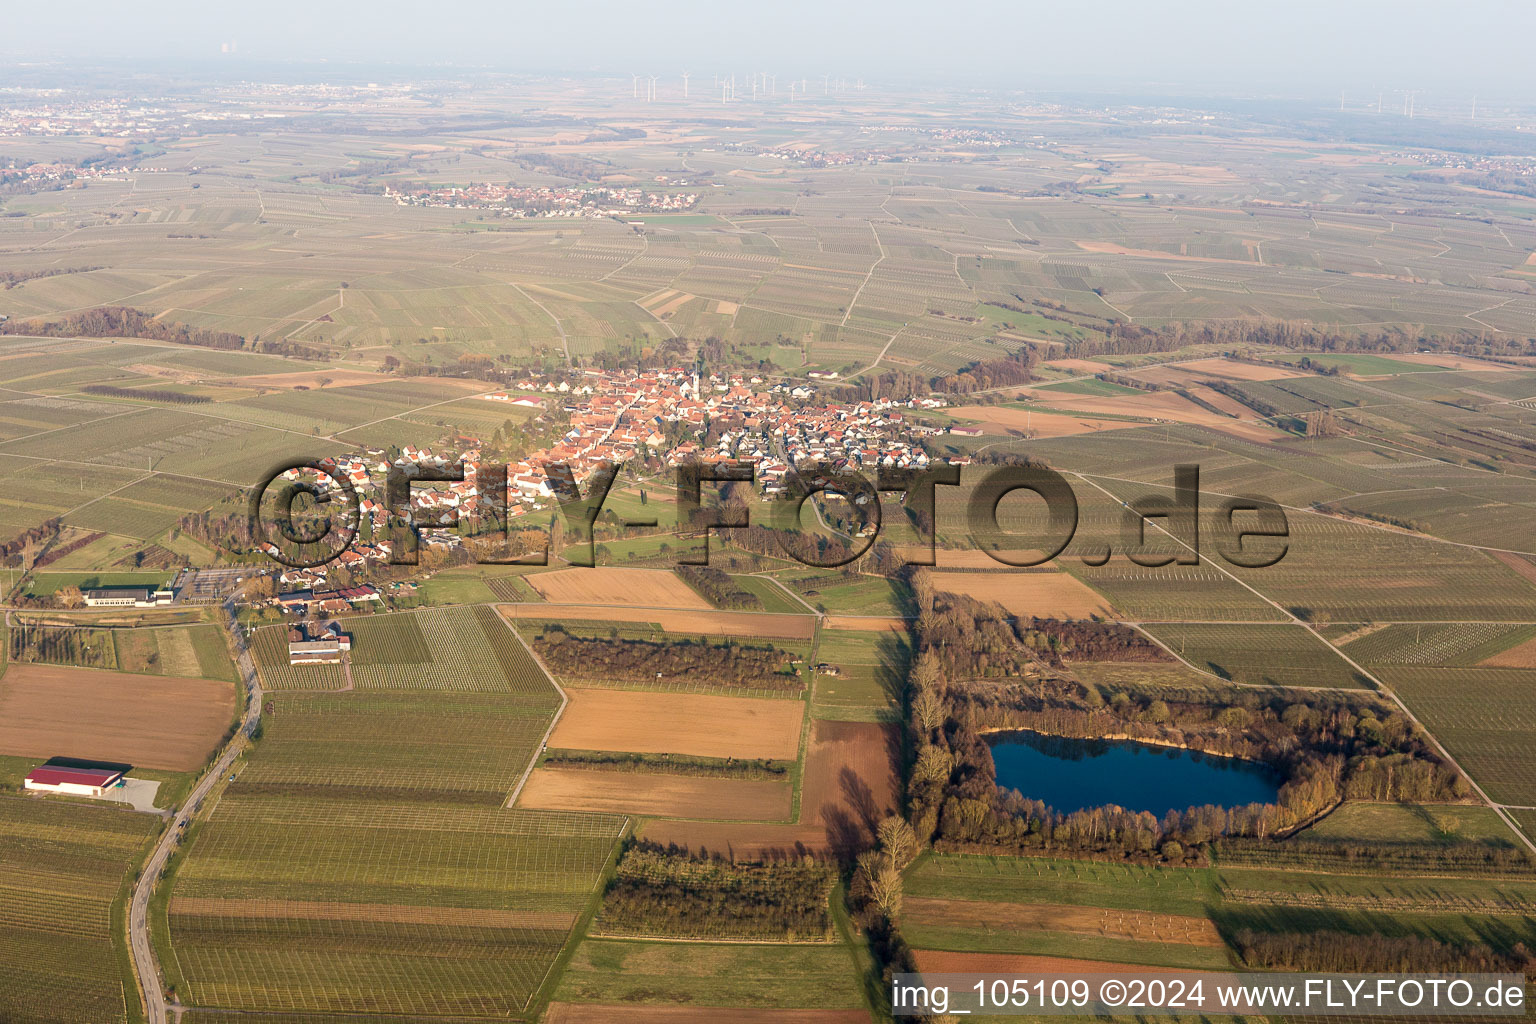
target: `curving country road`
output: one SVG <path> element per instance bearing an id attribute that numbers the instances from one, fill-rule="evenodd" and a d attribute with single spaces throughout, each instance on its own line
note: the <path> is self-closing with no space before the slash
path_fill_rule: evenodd
<path id="1" fill-rule="evenodd" d="M 239 727 L 212 767 L 195 785 L 161 837 L 133 888 L 128 915 L 129 944 L 135 972 L 142 993 L 148 1024 L 168 1024 L 168 1015 L 165 988 L 150 937 L 148 918 L 149 903 L 155 884 L 199 806 L 245 746 L 245 741 L 260 715 L 262 694 L 252 660 L 242 632 L 237 626 L 232 598 L 225 602 L 226 627 L 234 639 L 239 672 L 247 687 L 249 698 Z"/>

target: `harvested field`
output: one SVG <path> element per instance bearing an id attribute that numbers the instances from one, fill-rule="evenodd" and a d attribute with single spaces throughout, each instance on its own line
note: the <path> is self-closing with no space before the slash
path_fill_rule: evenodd
<path id="1" fill-rule="evenodd" d="M 609 1024 L 617 1020 L 639 1024 L 714 1024 L 728 1020 L 736 1024 L 868 1024 L 871 1015 L 865 1010 L 837 1010 L 688 1006 L 664 1006 L 551 1003 L 543 1019 L 548 1024 Z"/>
<path id="2" fill-rule="evenodd" d="M 1267 442 L 1288 436 L 1277 430 L 1251 422 L 1238 422 L 1227 416 L 1212 412 L 1172 392 L 1161 392 L 1119 396 L 1102 396 L 1058 394 L 1047 391 L 1036 393 L 1043 402 L 1054 408 L 1070 409 L 1073 413 L 1108 414 L 1120 416 L 1138 416 L 1208 427 L 1252 441 Z M 1035 422 L 1048 417 L 1035 415 Z M 1250 418 L 1256 415 L 1249 411 Z"/>
<path id="3" fill-rule="evenodd" d="M 1070 905 L 1005 903 L 909 897 L 904 902 L 903 918 L 917 925 L 1011 931 L 1028 930 L 1066 932 L 1115 938 L 1221 947 L 1223 941 L 1212 923 L 1205 918 Z"/>
<path id="4" fill-rule="evenodd" d="M 824 621 L 827 629 L 840 629 L 864 632 L 905 632 L 909 625 L 907 619 L 893 617 L 836 615 L 828 615 Z"/>
<path id="5" fill-rule="evenodd" d="M 503 615 L 512 620 L 588 621 L 653 624 L 662 630 L 673 633 L 718 636 L 743 636 L 764 638 L 806 640 L 814 636 L 815 618 L 810 615 L 686 609 L 668 610 L 593 604 L 559 605 L 524 603 L 497 606 Z"/>
<path id="6" fill-rule="evenodd" d="M 986 551 L 976 547 L 965 548 L 939 548 L 936 553 L 937 568 L 948 569 L 998 569 L 1009 568 L 1006 564 L 999 561 Z"/>
<path id="7" fill-rule="evenodd" d="M 1210 375 L 1191 370 L 1184 366 L 1176 364 L 1150 366 L 1146 368 L 1128 371 L 1127 375 L 1139 380 L 1164 386 L 1186 386 L 1204 379 L 1209 379 Z"/>
<path id="8" fill-rule="evenodd" d="M 1072 619 L 1111 614 L 1111 607 L 1105 599 L 1066 572 L 958 572 L 945 571 L 932 573 L 935 590 L 969 596 L 979 601 L 995 601 L 1014 615 Z"/>
<path id="9" fill-rule="evenodd" d="M 547 573 L 529 575 L 523 578 L 547 601 L 554 603 L 610 603 L 623 606 L 649 606 L 707 610 L 712 608 L 708 601 L 669 570 L 594 567 L 565 569 Z"/>
<path id="10" fill-rule="evenodd" d="M 1177 364 L 1187 371 L 1242 381 L 1265 381 L 1290 378 L 1303 375 L 1302 372 L 1278 365 L 1260 365 L 1219 358 L 1211 358 Z"/>
<path id="11" fill-rule="evenodd" d="M 366 384 L 382 383 L 398 379 L 389 375 L 366 371 L 342 369 L 317 370 L 222 378 L 221 383 L 257 388 L 289 389 L 298 386 L 319 390 L 321 377 L 329 380 L 326 390 Z M 445 379 L 444 383 L 457 383 L 449 379 Z"/>
<path id="12" fill-rule="evenodd" d="M 871 723 L 818 721 L 813 724 L 806 760 L 802 793 L 802 822 L 840 828 L 846 818 L 856 825 L 872 826 L 899 807 L 897 765 L 900 743 L 898 727 Z"/>
<path id="13" fill-rule="evenodd" d="M 1513 552 L 1495 551 L 1491 553 L 1494 557 L 1528 581 L 1536 584 L 1536 562 Z"/>
<path id="14" fill-rule="evenodd" d="M 140 675 L 37 664 L 12 664 L 0 682 L 0 754 L 42 758 L 60 756 L 124 762 L 143 767 L 187 772 L 201 767 L 232 721 L 235 707 L 234 686 L 228 682 L 191 678 Z"/>
<path id="15" fill-rule="evenodd" d="M 1480 667 L 1529 669 L 1536 668 L 1536 637 L 1518 644 L 1478 663 Z"/>
<path id="16" fill-rule="evenodd" d="M 239 919 L 338 920 L 376 923 L 495 928 L 518 928 L 568 930 L 576 921 L 577 913 L 564 911 L 511 910 L 394 904 L 384 904 L 173 896 L 169 912 L 174 915 L 205 915 Z"/>
<path id="17" fill-rule="evenodd" d="M 669 291 L 641 303 L 642 307 L 658 318 L 664 318 L 670 315 L 686 303 L 697 297 L 686 292 Z"/>
<path id="18" fill-rule="evenodd" d="M 183 368 L 172 367 L 150 363 L 135 363 L 127 365 L 125 369 L 134 373 L 165 378 L 186 383 L 200 379 L 203 374 Z M 13 353 L 0 358 L 10 359 L 22 353 Z"/>
<path id="19" fill-rule="evenodd" d="M 899 806 L 896 762 L 900 740 L 897 726 L 821 720 L 814 722 L 804 770 L 800 823 L 783 825 L 707 823 L 666 820 L 649 822 L 641 832 L 645 839 L 724 854 L 739 860 L 771 859 L 806 851 L 853 854 L 871 845 L 874 826 Z"/>
<path id="20" fill-rule="evenodd" d="M 1036 391 L 1036 398 L 1047 406 L 1069 409 L 1076 412 L 1134 416 L 1208 425 L 1225 421 L 1225 417 L 1220 417 L 1171 392 L 1148 392 L 1135 394 L 1106 396 L 1073 394 L 1048 391 Z"/>
<path id="21" fill-rule="evenodd" d="M 679 295 L 679 291 L 675 289 L 664 289 L 637 300 L 637 304 L 649 312 L 654 312 L 655 308 L 667 302 L 675 296 Z"/>
<path id="22" fill-rule="evenodd" d="M 1405 354 L 1393 353 L 1392 358 L 1399 361 L 1423 364 L 1429 366 L 1446 368 L 1456 370 L 1496 371 L 1515 371 L 1516 367 L 1448 353 L 1415 353 Z"/>
<path id="23" fill-rule="evenodd" d="M 1252 260 L 1240 260 L 1217 257 L 1193 256 L 1163 251 L 1128 247 L 1115 242 L 1074 240 L 1074 244 L 1085 251 L 1102 254 L 1135 256 L 1139 258 L 1187 262 L 1252 264 Z M 1138 178 L 1130 180 L 1144 180 Z"/>
<path id="24" fill-rule="evenodd" d="M 714 757 L 796 759 L 804 707 L 800 701 L 755 699 L 721 696 L 578 688 L 567 690 L 570 701 L 549 741 L 551 746 L 577 749 L 681 754 Z"/>
<path id="25" fill-rule="evenodd" d="M 919 950 L 914 950 L 919 971 L 941 973 L 1023 974 L 1085 974 L 1090 973 L 1115 974 L 1191 973 L 1188 969 L 1032 955 Z"/>
<path id="26" fill-rule="evenodd" d="M 1254 411 L 1231 397 L 1203 384 L 1195 384 L 1187 388 L 1190 394 L 1219 409 L 1241 419 L 1250 419 L 1255 415 Z"/>
<path id="27" fill-rule="evenodd" d="M 957 418 L 979 422 L 988 433 L 1023 432 L 1035 437 L 1051 438 L 1103 431 L 1130 428 L 1143 425 L 1134 422 L 1104 419 L 1046 412 L 1035 414 L 1025 409 L 996 406 L 959 406 L 946 411 Z"/>
<path id="28" fill-rule="evenodd" d="M 531 774 L 518 799 L 518 807 L 558 810 L 599 811 L 665 817 L 740 820 L 788 819 L 792 809 L 792 790 L 789 782 L 709 778 L 634 771 L 608 771 L 577 769 L 539 768 Z"/>

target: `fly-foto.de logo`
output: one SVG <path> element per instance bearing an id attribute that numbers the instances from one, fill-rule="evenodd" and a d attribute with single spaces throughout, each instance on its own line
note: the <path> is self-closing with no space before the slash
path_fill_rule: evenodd
<path id="1" fill-rule="evenodd" d="M 336 560 L 353 547 L 366 528 L 389 565 L 417 564 L 424 529 L 461 530 L 480 538 L 509 537 L 530 509 L 554 508 L 567 545 L 564 561 L 577 566 L 596 565 L 595 527 L 623 466 L 604 460 L 580 482 L 566 463 L 546 463 L 539 497 L 512 501 L 507 466 L 398 460 L 389 466 L 378 497 L 360 495 L 358 482 L 327 459 L 301 459 L 276 465 L 250 492 L 249 525 L 255 545 L 289 567 L 315 567 Z M 677 533 L 701 542 L 676 557 L 679 565 L 707 565 L 710 533 L 767 525 L 787 558 L 818 569 L 844 566 L 867 554 L 881 536 L 883 495 L 895 496 L 921 541 L 903 557 L 907 565 L 935 565 L 938 536 L 953 536 L 956 523 L 939 519 L 938 488 L 961 486 L 961 465 L 937 465 L 925 469 L 881 468 L 874 477 L 832 464 L 802 465 L 761 495 L 760 514 L 741 504 L 705 504 L 705 485 L 754 485 L 756 465 L 749 461 L 692 462 L 675 467 Z M 1266 496 L 1221 496 L 1202 515 L 1198 465 L 1176 464 L 1170 492 L 1119 500 L 1119 551 L 1143 567 L 1199 564 L 1204 542 L 1233 567 L 1260 568 L 1277 564 L 1289 550 L 1289 525 L 1281 505 Z M 1004 465 L 988 468 L 964 501 L 963 526 L 968 541 L 1002 566 L 1026 568 L 1060 557 L 1079 531 L 1079 499 L 1065 475 L 1047 467 Z M 859 524 L 848 536 L 824 530 L 818 543 L 808 544 L 801 519 L 805 504 L 832 496 L 855 512 Z M 1044 528 L 1026 533 L 1004 529 L 998 509 L 1006 498 L 1023 492 L 1034 496 Z M 551 543 L 547 535 L 541 548 L 503 556 L 479 554 L 476 561 L 531 565 L 548 565 Z M 1086 565 L 1104 565 L 1115 554 L 1113 544 L 1098 544 L 1076 553 Z M 660 528 L 658 517 L 619 518 L 618 525 L 634 532 Z M 453 500 L 422 505 L 423 492 L 438 484 L 449 484 Z M 1149 545 L 1152 529 L 1164 537 Z"/>

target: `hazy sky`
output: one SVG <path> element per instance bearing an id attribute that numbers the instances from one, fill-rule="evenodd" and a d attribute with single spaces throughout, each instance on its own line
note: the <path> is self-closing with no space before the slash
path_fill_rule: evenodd
<path id="1" fill-rule="evenodd" d="M 1370 90 L 1403 87 L 1486 93 L 1536 100 L 1532 45 L 1536 38 L 1536 0 L 1093 0 L 1088 3 L 980 0 L 711 0 L 590 0 L 578 4 L 506 0 L 423 2 L 328 0 L 78 0 L 66 5 L 7 0 L 1 50 L 11 59 L 155 58 L 174 71 L 177 59 L 218 58 L 235 63 L 303 60 L 490 64 L 507 69 L 664 73 L 686 68 L 697 74 L 752 69 L 807 76 L 825 71 L 868 80 L 935 76 L 1018 87 L 1109 88 L 1128 82 L 1175 87 L 1327 95 L 1349 86 Z M 219 58 L 221 43 L 234 42 L 235 57 Z"/>

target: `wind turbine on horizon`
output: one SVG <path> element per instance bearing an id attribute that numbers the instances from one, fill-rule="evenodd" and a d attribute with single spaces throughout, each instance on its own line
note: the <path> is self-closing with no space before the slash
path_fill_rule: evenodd
<path id="1" fill-rule="evenodd" d="M 689 95 L 689 83 L 690 73 L 685 70 L 681 75 L 683 83 L 685 101 Z"/>

